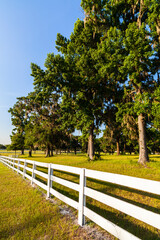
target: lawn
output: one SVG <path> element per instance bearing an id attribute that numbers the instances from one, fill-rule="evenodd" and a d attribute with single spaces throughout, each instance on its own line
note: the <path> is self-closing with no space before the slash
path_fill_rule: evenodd
<path id="1" fill-rule="evenodd" d="M 29 159 L 36 161 L 48 162 L 57 164 L 68 165 L 83 168 L 81 167 L 85 168 L 108 172 L 121 174 L 143 178 L 160 181 L 160 155 L 150 155 L 150 161 L 147 165 L 147 167 L 143 167 L 137 163 L 138 159 L 137 155 L 123 155 L 118 156 L 114 155 L 102 155 L 100 160 L 94 161 L 88 161 L 87 156 L 83 154 L 77 154 L 76 156 L 72 154 L 67 154 L 57 155 L 53 156 L 55 157 L 45 158 L 43 154 L 38 153 L 33 155 L 30 159 L 27 154 L 22 157 Z M 146 240 L 156 239 L 160 239 L 160 231 L 144 223 L 118 211 L 117 210 L 104 205 L 99 202 L 94 200 L 87 197 L 87 206 L 102 216 L 130 232 L 140 238 Z M 154 212 L 160 214 L 160 196 L 149 194 L 139 191 L 120 186 L 114 184 L 106 183 L 100 181 L 96 181 L 91 179 L 87 179 L 87 186 L 97 190 L 105 193 L 109 195 L 136 205 L 144 208 Z M 64 194 L 65 194 L 73 199 L 78 200 L 78 193 L 61 186 L 57 184 L 52 186 Z M 78 179 L 75 176 L 62 173 L 63 172 L 54 171 L 54 174 L 70 180 L 77 183 Z M 91 223 L 88 219 L 88 224 L 92 224 Z"/>
<path id="2" fill-rule="evenodd" d="M 29 183 L 25 181 L 17 174 L 0 163 L 0 218 L 0 239 L 3 240 L 5 239 L 10 240 L 45 240 L 49 240 L 54 239 L 58 240 L 82 239 L 92 239 L 93 234 L 90 230 L 90 234 L 84 229 L 78 226 L 78 224 L 72 219 L 70 215 L 65 215 L 61 213 L 62 209 L 66 206 L 59 207 L 59 203 L 54 204 L 49 201 L 47 201 L 40 191 L 31 187 Z M 73 214 L 74 217 L 74 211 Z"/>

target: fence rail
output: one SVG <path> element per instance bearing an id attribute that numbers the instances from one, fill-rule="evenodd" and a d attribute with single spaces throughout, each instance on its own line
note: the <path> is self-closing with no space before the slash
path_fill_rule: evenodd
<path id="1" fill-rule="evenodd" d="M 160 195 L 160 182 L 116 174 L 92 170 L 61 165 L 40 162 L 23 159 L 0 156 L 0 162 L 1 162 L 10 168 L 16 171 L 24 177 L 22 178 L 27 178 L 33 183 L 39 186 L 43 189 L 47 191 L 47 195 L 48 199 L 51 195 L 53 195 L 58 198 L 62 201 L 69 205 L 78 210 L 78 222 L 81 226 L 85 224 L 85 216 L 87 217 L 100 226 L 119 239 L 133 239 L 135 240 L 139 238 L 130 233 L 96 213 L 90 209 L 86 207 L 86 196 L 87 196 L 109 206 L 118 210 L 139 220 L 144 222 L 160 230 L 160 214 L 155 213 L 150 211 L 127 202 L 121 200 L 98 191 L 90 188 L 86 186 L 86 182 L 87 178 L 89 178 L 116 184 L 138 190 L 153 194 Z M 79 193 L 79 201 L 76 201 L 64 195 L 56 190 L 52 185 L 53 182 L 57 183 L 64 186 L 76 191 Z M 73 174 L 78 175 L 79 179 L 79 183 L 75 183 L 65 179 L 55 176 L 54 175 L 54 170 L 60 171 Z M 35 178 L 41 177 L 45 181 L 43 182 Z"/>

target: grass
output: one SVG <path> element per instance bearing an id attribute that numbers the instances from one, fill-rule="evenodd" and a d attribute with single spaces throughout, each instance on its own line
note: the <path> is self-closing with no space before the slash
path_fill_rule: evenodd
<path id="1" fill-rule="evenodd" d="M 0 163 L 0 177 L 1 181 L 0 188 L 0 229 L 0 239 L 3 240 L 26 240 L 34 240 L 38 239 L 39 240 L 43 239 L 47 240 L 54 239 L 64 240 L 77 239 L 90 239 L 84 230 L 77 225 L 73 223 L 69 217 L 62 215 L 58 206 L 53 204 L 45 199 L 39 191 L 30 187 L 30 185 L 19 176 L 9 169 L 5 167 Z"/>
<path id="2" fill-rule="evenodd" d="M 138 161 L 138 155 L 103 155 L 101 156 L 101 160 L 92 161 L 88 161 L 87 155 L 83 154 L 79 154 L 75 155 L 71 153 L 72 154 L 66 154 L 56 155 L 52 157 L 47 158 L 46 159 L 44 154 L 40 153 L 33 154 L 33 157 L 29 158 L 27 154 L 19 157 L 29 159 L 36 161 L 46 162 L 50 163 L 59 164 L 78 167 L 82 168 L 86 168 L 96 170 L 114 173 L 126 175 L 154 180 L 160 181 L 160 155 L 150 155 L 150 162 L 148 163 L 146 168 L 145 168 L 137 163 Z"/>
<path id="3" fill-rule="evenodd" d="M 38 153 L 33 155 L 30 159 L 36 161 L 48 162 L 57 164 L 68 165 L 72 166 L 97 170 L 115 173 L 137 177 L 160 181 L 160 156 L 156 155 L 150 155 L 150 161 L 145 168 L 138 164 L 138 156 L 134 155 L 117 156 L 107 155 L 102 155 L 101 160 L 90 162 L 87 160 L 87 156 L 80 154 L 76 155 L 70 154 L 55 155 L 55 157 L 45 158 L 43 154 Z M 144 223 L 103 204 L 87 197 L 87 207 L 88 207 L 109 220 L 130 232 L 140 238 L 145 240 L 149 240 L 153 239 L 156 240 L 160 239 L 160 231 Z M 160 214 L 160 196 L 155 195 L 131 189 L 113 184 L 96 181 L 91 179 L 87 179 L 87 186 L 97 190 L 105 193 L 109 195 L 136 205 L 144 208 L 154 212 Z M 57 184 L 53 187 L 73 199 L 78 200 L 78 194 L 75 192 Z M 54 174 L 77 183 L 78 179 L 76 175 L 69 175 L 58 171 L 54 171 Z M 27 154 L 22 157 L 29 159 Z"/>

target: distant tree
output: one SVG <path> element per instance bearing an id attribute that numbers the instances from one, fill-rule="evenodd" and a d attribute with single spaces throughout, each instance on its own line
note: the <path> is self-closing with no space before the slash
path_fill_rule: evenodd
<path id="1" fill-rule="evenodd" d="M 70 138 L 70 146 L 73 151 L 74 149 L 75 156 L 77 152 L 77 150 L 81 149 L 81 146 L 78 140 L 78 136 L 71 135 Z"/>
<path id="2" fill-rule="evenodd" d="M 13 144 L 11 143 L 12 146 L 16 146 L 17 144 L 18 149 L 21 150 L 21 154 L 24 154 L 24 141 L 25 127 L 28 121 L 28 116 L 26 110 L 25 112 L 26 100 L 25 96 L 20 98 L 16 98 L 19 100 L 14 104 L 13 108 L 10 108 L 8 112 L 11 113 L 11 117 L 12 125 L 15 127 L 12 132 L 11 141 L 13 141 Z"/>
<path id="3" fill-rule="evenodd" d="M 16 155 L 16 151 L 19 150 L 21 150 L 21 154 L 24 154 L 24 137 L 23 135 L 19 133 L 16 133 L 12 135 L 11 138 L 11 145 L 9 146 L 10 150 L 14 150 L 15 151 L 15 155 Z"/>
<path id="4" fill-rule="evenodd" d="M 39 91 L 38 92 L 36 88 L 36 91 L 29 94 L 28 97 L 28 103 L 26 107 L 26 112 L 27 110 L 30 117 L 25 129 L 26 133 L 26 137 L 25 141 L 26 145 L 30 146 L 30 150 L 33 149 L 34 145 L 37 144 L 42 147 L 42 146 L 46 148 L 46 157 L 52 155 L 53 151 L 53 147 L 56 141 L 53 136 L 57 135 L 58 130 L 59 131 L 57 122 L 59 117 L 58 113 L 58 109 L 59 107 L 57 101 L 57 96 L 54 94 L 50 95 L 46 94 L 39 89 Z"/>
<path id="5" fill-rule="evenodd" d="M 34 125 L 30 122 L 26 125 L 25 130 L 25 139 L 24 141 L 26 150 L 27 149 L 29 149 L 29 154 L 30 158 L 32 156 L 32 152 L 34 149 L 34 145 L 38 142 L 38 138 L 36 133 L 35 132 Z"/>
<path id="6" fill-rule="evenodd" d="M 105 152 L 107 152 L 113 154 L 116 150 L 116 140 L 113 135 L 114 134 L 112 130 L 113 129 L 111 129 L 107 126 L 105 130 L 103 132 L 103 137 L 100 139 L 101 145 L 100 145 L 102 150 Z"/>
<path id="7" fill-rule="evenodd" d="M 0 149 L 3 150 L 1 149 L 6 149 L 6 146 L 2 144 L 0 144 Z"/>

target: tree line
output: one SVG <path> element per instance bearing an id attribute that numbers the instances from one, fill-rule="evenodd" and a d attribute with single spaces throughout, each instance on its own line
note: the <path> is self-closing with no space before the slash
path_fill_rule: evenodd
<path id="1" fill-rule="evenodd" d="M 114 152 L 116 150 L 118 155 L 122 151 L 139 151 L 139 163 L 144 164 L 149 161 L 148 152 L 159 152 L 160 132 L 160 88 L 159 84 L 160 66 L 160 4 L 158 0 L 81 0 L 81 6 L 84 11 L 85 16 L 84 20 L 77 19 L 69 39 L 59 33 L 57 34 L 56 47 L 59 54 L 49 53 L 45 61 L 43 69 L 36 64 L 31 63 L 31 76 L 33 77 L 34 91 L 24 97 L 18 98 L 16 103 L 9 111 L 12 117 L 12 123 L 15 127 L 11 137 L 13 147 L 20 146 L 23 150 L 25 145 L 31 149 L 35 146 L 40 146 L 46 149 L 46 155 L 52 154 L 54 149 L 64 149 L 69 148 L 69 143 L 76 147 L 79 146 L 79 140 L 72 134 L 75 129 L 81 130 L 80 144 L 83 149 L 87 149 L 88 157 L 93 160 L 96 151 Z M 102 139 L 96 139 L 96 135 L 100 132 L 100 128 L 103 123 L 106 127 Z"/>

